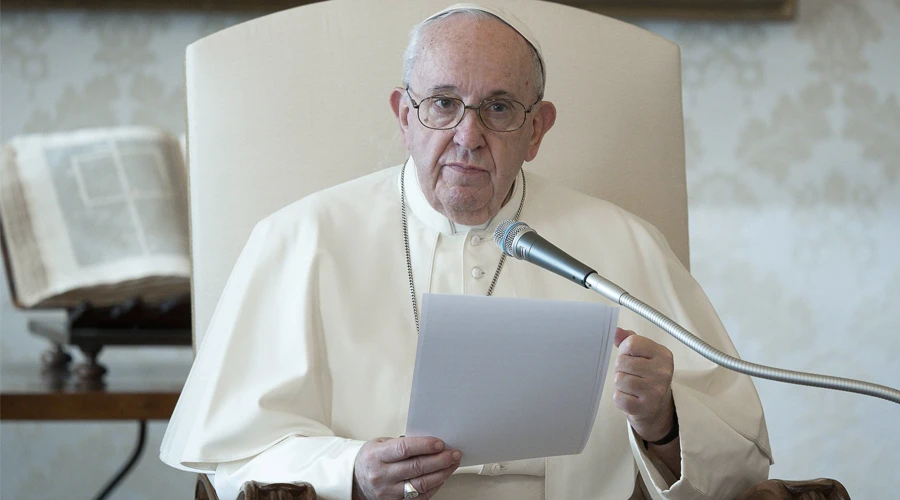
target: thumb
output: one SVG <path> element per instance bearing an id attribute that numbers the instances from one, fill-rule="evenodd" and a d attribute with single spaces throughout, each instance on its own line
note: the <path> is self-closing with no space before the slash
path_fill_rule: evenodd
<path id="1" fill-rule="evenodd" d="M 623 341 L 629 337 L 635 335 L 635 331 L 626 330 L 617 327 L 614 338 L 614 344 L 617 349 Z"/>

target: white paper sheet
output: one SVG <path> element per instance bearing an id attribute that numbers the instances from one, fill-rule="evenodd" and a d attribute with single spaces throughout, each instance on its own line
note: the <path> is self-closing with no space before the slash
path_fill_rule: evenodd
<path id="1" fill-rule="evenodd" d="M 407 436 L 436 436 L 463 453 L 461 466 L 580 453 L 588 440 L 596 415 L 610 359 L 618 309 L 598 303 L 553 301 L 475 296 L 425 294 L 422 303 L 422 317 L 407 425 Z"/>

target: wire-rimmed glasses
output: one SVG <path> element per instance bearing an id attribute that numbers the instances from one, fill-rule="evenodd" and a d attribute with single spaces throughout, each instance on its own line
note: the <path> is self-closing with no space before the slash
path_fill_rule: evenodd
<path id="1" fill-rule="evenodd" d="M 466 105 L 462 99 L 454 97 L 438 95 L 428 97 L 419 102 L 414 100 L 407 85 L 406 91 L 421 124 L 427 128 L 437 130 L 445 130 L 454 128 L 460 124 L 467 109 L 473 109 L 487 129 L 498 132 L 512 132 L 518 130 L 524 125 L 527 115 L 541 100 L 541 95 L 528 109 L 521 103 L 513 99 L 493 97 L 484 100 L 478 105 Z"/>

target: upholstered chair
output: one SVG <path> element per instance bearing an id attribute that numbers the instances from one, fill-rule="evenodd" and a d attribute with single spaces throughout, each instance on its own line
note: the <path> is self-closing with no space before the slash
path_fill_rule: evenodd
<path id="1" fill-rule="evenodd" d="M 390 91 L 401 83 L 403 53 L 410 27 L 452 2 L 448 0 L 332 0 L 283 11 L 234 26 L 190 44 L 186 56 L 186 86 L 195 345 L 200 344 L 231 268 L 255 223 L 277 209 L 318 190 L 403 162 L 406 156 L 388 99 Z M 687 210 L 679 46 L 638 27 L 575 8 L 536 0 L 491 0 L 491 4 L 507 8 L 527 24 L 542 44 L 547 66 L 546 99 L 557 104 L 558 118 L 535 161 L 525 167 L 572 187 L 617 204 L 658 226 L 686 267 L 689 263 Z M 316 498 L 313 489 L 307 485 L 263 485 L 247 482 L 241 495 L 247 498 Z M 208 477 L 201 475 L 197 487 L 197 498 L 216 498 Z"/>

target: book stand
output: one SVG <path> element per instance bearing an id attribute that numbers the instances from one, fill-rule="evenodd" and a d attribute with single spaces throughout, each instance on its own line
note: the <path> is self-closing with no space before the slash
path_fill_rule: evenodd
<path id="1" fill-rule="evenodd" d="M 41 355 L 42 369 L 47 372 L 68 372 L 72 357 L 66 350 L 66 346 L 75 346 L 84 354 L 85 361 L 76 366 L 74 372 L 77 377 L 77 385 L 87 388 L 102 387 L 104 374 L 108 370 L 96 360 L 105 346 L 188 346 L 192 345 L 191 330 L 191 308 L 189 295 L 185 294 L 156 304 L 146 304 L 139 299 L 132 299 L 111 307 L 94 307 L 87 303 L 68 309 L 66 323 L 35 320 L 29 321 L 30 332 L 51 342 L 53 347 Z"/>
<path id="2" fill-rule="evenodd" d="M 103 377 L 107 369 L 96 361 L 104 346 L 192 346 L 192 323 L 190 295 L 186 293 L 154 304 L 147 304 L 138 298 L 127 299 L 117 305 L 100 307 L 84 302 L 66 309 L 67 317 L 64 323 L 31 319 L 28 324 L 30 333 L 51 341 L 53 347 L 41 355 L 42 371 L 59 375 L 67 374 L 72 357 L 66 350 L 66 346 L 76 346 L 84 355 L 86 360 L 75 367 L 76 383 L 79 387 L 87 389 L 103 387 Z M 2 253 L 11 300 L 14 306 L 21 310 L 38 310 L 38 308 L 26 308 L 18 300 L 2 223 L 0 221 L 0 249 Z"/>

